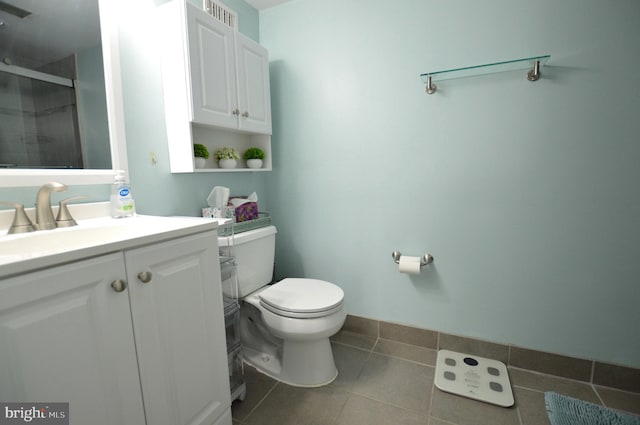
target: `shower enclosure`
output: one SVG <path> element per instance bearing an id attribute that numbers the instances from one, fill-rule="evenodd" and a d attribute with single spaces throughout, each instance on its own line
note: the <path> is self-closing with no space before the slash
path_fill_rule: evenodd
<path id="1" fill-rule="evenodd" d="M 0 72 L 0 167 L 36 168 L 83 168 L 82 150 L 79 129 L 76 93 L 73 80 L 42 72 L 29 72 L 27 68 L 13 67 L 4 67 Z"/>

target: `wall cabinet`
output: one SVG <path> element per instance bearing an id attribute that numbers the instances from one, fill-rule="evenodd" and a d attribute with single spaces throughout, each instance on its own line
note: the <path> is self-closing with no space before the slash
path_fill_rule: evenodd
<path id="1" fill-rule="evenodd" d="M 158 34 L 161 41 L 164 103 L 171 165 L 171 172 L 195 172 L 192 143 L 202 143 L 213 153 L 218 147 L 233 146 L 242 154 L 249 147 L 258 146 L 268 155 L 264 169 L 270 169 L 271 119 L 268 53 L 263 47 L 219 21 L 185 0 L 173 0 L 158 7 Z M 208 167 L 211 172 L 218 167 L 210 157 Z"/>
<path id="2" fill-rule="evenodd" d="M 70 402 L 70 424 L 174 425 L 178 424 L 231 425 L 229 384 L 216 231 L 195 235 L 101 256 L 0 280 L 0 400 L 26 402 Z"/>

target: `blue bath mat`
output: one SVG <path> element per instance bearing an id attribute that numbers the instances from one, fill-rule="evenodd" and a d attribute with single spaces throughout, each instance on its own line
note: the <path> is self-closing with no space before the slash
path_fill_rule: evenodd
<path id="1" fill-rule="evenodd" d="M 551 425 L 640 425 L 640 416 L 631 415 L 614 410 L 595 404 L 581 400 L 569 397 L 553 392 L 545 392 L 545 402 L 547 411 Z"/>

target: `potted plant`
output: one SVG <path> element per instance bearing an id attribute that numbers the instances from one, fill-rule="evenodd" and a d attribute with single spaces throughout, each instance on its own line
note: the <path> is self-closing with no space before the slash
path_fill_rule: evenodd
<path id="1" fill-rule="evenodd" d="M 256 147 L 251 147 L 245 151 L 243 156 L 246 162 L 248 167 L 254 169 L 261 168 L 263 163 L 263 159 L 265 158 L 265 154 L 260 148 Z"/>
<path id="2" fill-rule="evenodd" d="M 202 144 L 197 144 L 197 142 L 194 146 L 194 152 L 195 162 L 196 168 L 204 168 L 206 161 L 209 157 L 209 152 L 206 146 Z"/>
<path id="3" fill-rule="evenodd" d="M 214 156 L 215 160 L 218 161 L 219 166 L 226 169 L 235 168 L 237 164 L 237 162 L 240 158 L 238 152 L 234 148 L 230 147 L 224 147 L 215 151 Z"/>

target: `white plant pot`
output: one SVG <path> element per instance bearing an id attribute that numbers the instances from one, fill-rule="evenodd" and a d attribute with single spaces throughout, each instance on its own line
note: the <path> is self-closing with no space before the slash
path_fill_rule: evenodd
<path id="1" fill-rule="evenodd" d="M 222 159 L 218 161 L 220 168 L 227 169 L 231 169 L 236 168 L 237 162 L 235 159 Z"/>
<path id="2" fill-rule="evenodd" d="M 250 159 L 246 161 L 247 163 L 248 168 L 253 169 L 257 169 L 262 168 L 263 162 L 263 160 L 261 159 Z"/>
<path id="3" fill-rule="evenodd" d="M 206 164 L 206 159 L 201 157 L 195 157 L 195 167 L 198 168 L 205 168 Z"/>

